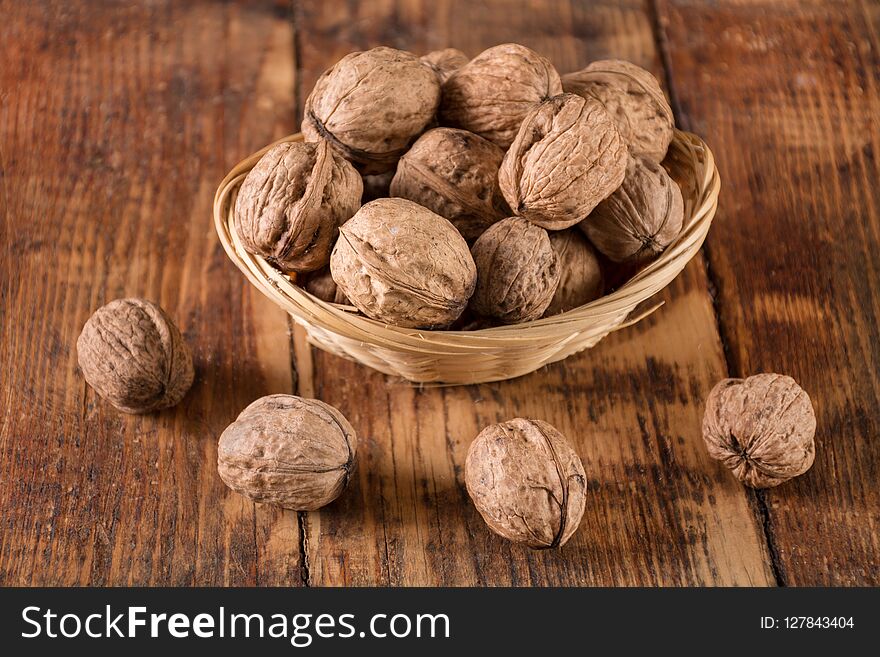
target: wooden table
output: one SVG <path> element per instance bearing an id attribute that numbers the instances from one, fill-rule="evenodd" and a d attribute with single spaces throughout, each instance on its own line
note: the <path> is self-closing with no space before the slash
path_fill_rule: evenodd
<path id="1" fill-rule="evenodd" d="M 425 0 L 278 2 L 25 3 L 0 1 L 0 245 L 0 583 L 8 585 L 880 585 L 880 246 L 880 5 L 826 0 L 484 1 Z M 606 339 L 594 349 L 517 380 L 481 386 L 420 390 L 307 346 L 300 329 L 248 284 L 226 257 L 213 231 L 211 197 L 227 169 L 254 149 L 297 129 L 304 98 L 320 72 L 349 51 L 385 44 L 420 52 L 453 45 L 471 54 L 505 40 L 521 42 L 547 55 L 564 72 L 613 55 L 650 68 L 666 85 L 680 127 L 701 134 L 715 151 L 723 182 L 721 205 L 705 249 L 663 295 L 666 305 L 646 321 Z M 362 435 L 360 467 L 348 493 L 322 512 L 298 513 L 253 504 L 225 488 L 216 472 L 216 437 L 247 403 L 266 393 L 313 395 L 339 407 Z M 561 550 L 532 553 L 489 534 L 464 491 L 462 464 L 469 443 L 483 425 L 520 415 L 546 419 L 572 438 L 589 474 L 587 510 L 579 533 Z M 699 431 L 704 399 L 716 380 L 764 371 L 788 372 L 811 394 L 818 418 L 816 463 L 806 476 L 766 493 L 747 490 L 706 454 Z M 142 417 L 120 415 L 96 397 L 76 368 L 75 339 L 91 311 L 111 299 L 135 294 L 157 300 L 176 318 L 194 350 L 198 380 L 178 409 Z"/>

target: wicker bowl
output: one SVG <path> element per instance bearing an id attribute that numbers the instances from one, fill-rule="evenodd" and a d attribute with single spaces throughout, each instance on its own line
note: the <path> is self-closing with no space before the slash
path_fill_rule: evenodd
<path id="1" fill-rule="evenodd" d="M 418 383 L 467 384 L 509 379 L 523 375 L 594 345 L 610 332 L 635 323 L 660 306 L 646 307 L 646 302 L 680 273 L 703 243 L 717 208 L 720 181 L 710 149 L 694 134 L 677 131 L 664 164 L 682 188 L 685 208 L 685 224 L 680 235 L 660 256 L 614 292 L 572 311 L 526 323 L 471 331 L 432 331 L 395 327 L 359 315 L 354 308 L 326 303 L 306 292 L 262 258 L 245 251 L 234 228 L 233 209 L 238 189 L 246 175 L 271 145 L 243 160 L 225 177 L 215 195 L 213 210 L 216 229 L 226 253 L 253 284 L 293 317 L 306 331 L 310 342 L 327 351 L 364 364 L 379 371 Z M 297 133 L 276 142 L 301 141 L 303 136 Z"/>

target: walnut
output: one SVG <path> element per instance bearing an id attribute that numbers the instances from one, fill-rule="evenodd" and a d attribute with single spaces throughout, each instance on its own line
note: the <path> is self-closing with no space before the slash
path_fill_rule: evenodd
<path id="1" fill-rule="evenodd" d="M 157 304 L 138 298 L 117 299 L 100 308 L 88 319 L 77 341 L 78 363 L 88 384 L 102 397 L 119 410 L 129 413 L 144 413 L 171 407 L 181 401 L 191 386 L 194 376 L 191 354 L 178 329 L 168 315 Z"/>
<path id="2" fill-rule="evenodd" d="M 340 235 L 331 257 L 331 272 L 334 280 L 353 305 L 369 317 L 401 327 L 440 328 L 450 325 L 464 310 L 473 291 L 476 278 L 476 268 L 465 241 L 448 220 L 406 199 L 390 198 L 375 200 L 363 206 L 340 230 Z"/>
<path id="3" fill-rule="evenodd" d="M 597 248 L 612 261 L 626 263 L 644 263 L 654 258 L 666 248 L 680 233 L 683 222 L 683 201 L 681 191 L 662 166 L 646 158 L 637 156 L 630 158 L 623 184 L 597 207 L 579 226 Z"/>
<path id="4" fill-rule="evenodd" d="M 745 379 L 725 379 L 715 386 L 708 397 L 702 427 L 702 433 L 710 455 L 728 467 L 741 482 L 755 488 L 773 487 L 806 472 L 813 463 L 815 455 L 814 439 L 816 420 L 809 396 L 791 377 L 777 374 L 759 374 Z"/>
<path id="5" fill-rule="evenodd" d="M 513 143 L 505 156 L 499 172 L 499 183 L 505 198 L 515 213 L 548 230 L 560 230 L 578 223 L 603 199 L 612 193 L 623 181 L 627 163 L 627 149 L 613 121 L 599 102 L 572 94 L 560 94 L 540 104 L 525 117 Z"/>
<path id="6" fill-rule="evenodd" d="M 595 250 L 581 232 L 575 229 L 549 232 L 550 243 L 558 259 L 561 273 L 560 282 L 550 304 L 544 313 L 545 317 L 568 311 L 590 302 L 602 295 L 604 284 L 603 274 Z"/>
<path id="7" fill-rule="evenodd" d="M 550 61 L 528 48 L 517 44 L 502 44 L 486 50 L 451 75 L 443 85 L 439 116 L 441 124 L 472 131 L 506 149 L 511 144 L 523 119 L 535 104 L 563 92 L 560 78 Z"/>
<path id="8" fill-rule="evenodd" d="M 469 59 L 463 52 L 454 48 L 447 48 L 441 50 L 433 51 L 421 57 L 421 60 L 433 68 L 435 71 L 441 84 L 447 80 L 453 73 L 468 63 Z"/>
<path id="9" fill-rule="evenodd" d="M 613 117 L 624 139 L 634 154 L 643 155 L 658 163 L 663 160 L 673 136 L 674 120 L 672 111 L 656 78 L 647 71 L 629 62 L 618 60 L 596 61 L 580 71 L 564 75 L 561 80 L 565 91 L 599 100 Z"/>
<path id="10" fill-rule="evenodd" d="M 329 263 L 329 255 L 338 233 L 338 226 L 350 218 L 359 207 L 362 193 L 361 178 L 355 169 L 325 142 L 311 143 L 289 142 L 277 145 L 265 153 L 246 177 L 240 188 L 234 207 L 235 228 L 246 250 L 251 253 L 262 256 L 282 270 L 304 272 L 318 269 Z"/>
<path id="11" fill-rule="evenodd" d="M 449 128 L 435 128 L 423 134 L 400 160 L 390 188 L 390 195 L 411 200 L 450 220 L 468 241 L 473 241 L 490 225 L 511 214 L 498 186 L 497 175 L 504 153 L 498 146 L 470 132 Z"/>
<path id="12" fill-rule="evenodd" d="M 492 225 L 471 247 L 478 274 L 477 283 L 471 302 L 473 310 L 478 314 L 499 319 L 508 325 L 540 318 L 551 302 L 559 284 L 561 274 L 557 257 L 553 250 L 547 232 L 522 217 L 511 217 Z"/>
<path id="13" fill-rule="evenodd" d="M 264 396 L 251 404 L 220 435 L 218 450 L 218 471 L 225 484 L 235 491 L 257 502 L 273 504 L 290 509 L 305 511 L 318 509 L 338 498 L 347 485 L 356 465 L 357 438 L 351 425 L 338 410 L 320 401 L 281 394 Z"/>
<path id="14" fill-rule="evenodd" d="M 365 203 L 378 198 L 385 198 L 389 196 L 389 190 L 390 184 L 395 174 L 393 170 L 378 174 L 366 175 L 362 176 L 363 188 L 362 202 Z"/>
<path id="15" fill-rule="evenodd" d="M 330 268 L 327 267 L 316 272 L 313 272 L 297 279 L 297 283 L 305 290 L 314 296 L 326 302 L 342 305 L 351 305 L 345 294 L 341 291 L 332 278 Z"/>
<path id="16" fill-rule="evenodd" d="M 564 436 L 547 422 L 517 418 L 484 429 L 470 446 L 465 465 L 465 474 L 467 490 L 481 516 L 492 530 L 503 537 L 536 549 L 555 548 L 566 543 L 578 527 L 585 507 L 586 476 L 581 461 Z"/>
<path id="17" fill-rule="evenodd" d="M 434 70 L 411 53 L 386 47 L 380 47 L 349 54 L 321 76 L 306 101 L 302 130 L 308 142 L 326 139 L 345 157 L 358 165 L 364 174 L 380 173 L 391 170 L 414 138 L 418 136 L 434 118 L 439 104 L 440 86 Z"/>

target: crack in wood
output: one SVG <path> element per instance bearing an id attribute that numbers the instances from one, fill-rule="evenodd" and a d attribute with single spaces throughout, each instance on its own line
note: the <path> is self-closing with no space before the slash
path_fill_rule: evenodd
<path id="1" fill-rule="evenodd" d="M 715 324 L 715 328 L 721 344 L 727 376 L 743 377 L 741 364 L 735 363 L 730 348 L 731 343 L 720 300 L 720 280 L 713 268 L 713 250 L 708 239 L 702 246 L 704 266 Z M 669 42 L 662 24 L 657 0 L 649 0 L 648 4 L 652 30 L 660 58 L 666 89 L 673 111 L 676 126 L 688 130 L 692 129 L 684 113 L 675 86 L 670 53 Z M 746 491 L 746 495 L 752 498 L 765 540 L 772 572 L 778 586 L 786 586 L 777 548 L 772 531 L 766 500 L 762 492 L 756 491 Z"/>

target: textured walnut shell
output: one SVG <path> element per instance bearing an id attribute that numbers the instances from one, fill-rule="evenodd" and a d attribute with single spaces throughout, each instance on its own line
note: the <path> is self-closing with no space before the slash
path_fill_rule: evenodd
<path id="1" fill-rule="evenodd" d="M 318 400 L 302 398 L 290 395 L 277 394 L 260 398 L 248 406 L 220 436 L 218 448 L 218 471 L 223 482 L 233 490 L 257 502 L 277 505 L 285 508 L 305 511 L 317 509 L 335 500 L 344 490 L 356 465 L 357 438 L 351 425 L 338 410 Z"/>
<path id="2" fill-rule="evenodd" d="M 544 313 L 544 316 L 551 316 L 577 308 L 601 296 L 603 291 L 604 283 L 603 274 L 595 250 L 581 232 L 575 229 L 549 232 L 550 243 L 558 259 L 561 276 L 559 284 L 550 304 Z"/>
<path id="3" fill-rule="evenodd" d="M 506 149 L 512 142 L 525 116 L 535 104 L 562 92 L 561 79 L 549 60 L 528 48 L 517 44 L 502 44 L 486 50 L 451 75 L 443 85 L 439 116 L 441 124 L 461 128 L 480 135 Z"/>
<path id="4" fill-rule="evenodd" d="M 360 205 L 363 184 L 357 171 L 325 142 L 315 144 L 296 142 L 278 144 L 263 155 L 242 183 L 235 204 L 235 228 L 247 252 L 262 256 L 283 270 L 304 272 L 318 269 L 329 263 L 329 255 L 338 233 L 338 226 L 352 216 Z"/>
<path id="5" fill-rule="evenodd" d="M 433 68 L 441 84 L 447 80 L 453 73 L 468 63 L 469 59 L 462 51 L 454 48 L 448 48 L 440 50 L 433 51 L 421 57 L 421 60 Z"/>
<path id="6" fill-rule="evenodd" d="M 456 319 L 466 306 L 475 286 L 476 268 L 465 241 L 448 220 L 406 199 L 390 198 L 376 200 L 363 206 L 340 230 L 340 235 L 331 257 L 331 270 L 333 279 L 352 304 L 369 317 L 401 327 L 436 328 L 446 327 Z"/>
<path id="7" fill-rule="evenodd" d="M 595 209 L 579 226 L 597 248 L 612 261 L 624 263 L 641 263 L 649 261 L 661 253 L 680 233 L 683 222 L 683 201 L 680 189 L 662 166 L 646 158 L 637 156 L 630 158 L 623 183 L 613 194 L 599 204 Z"/>
<path id="8" fill-rule="evenodd" d="M 504 153 L 498 146 L 470 132 L 449 128 L 435 128 L 423 134 L 400 160 L 390 187 L 390 195 L 411 200 L 450 220 L 468 242 L 476 239 L 487 227 L 511 214 L 498 186 L 497 175 Z"/>
<path id="9" fill-rule="evenodd" d="M 613 192 L 623 180 L 628 157 L 625 145 L 611 118 L 599 103 L 573 94 L 561 94 L 540 104 L 526 116 L 514 141 L 505 156 L 499 171 L 499 184 L 506 200 L 515 213 L 548 230 L 560 230 L 574 225 L 587 216 L 599 202 Z"/>
<path id="10" fill-rule="evenodd" d="M 623 137 L 633 154 L 643 155 L 658 163 L 662 161 L 673 138 L 674 120 L 672 111 L 656 78 L 649 72 L 629 62 L 618 60 L 601 60 L 593 63 L 583 70 L 563 75 L 562 81 L 565 91 L 599 100 L 613 117 Z"/>
<path id="11" fill-rule="evenodd" d="M 465 474 L 467 490 L 481 516 L 492 530 L 503 537 L 536 549 L 554 548 L 565 544 L 577 529 L 584 511 L 586 479 L 581 461 L 563 435 L 547 422 L 517 418 L 506 422 L 489 426 L 480 433 L 470 447 L 465 464 Z"/>
<path id="12" fill-rule="evenodd" d="M 440 93 L 439 81 L 433 69 L 411 53 L 386 47 L 379 47 L 366 51 L 349 54 L 321 76 L 306 101 L 302 130 L 307 142 L 326 139 L 346 158 L 358 164 L 363 173 L 380 173 L 390 170 L 409 145 L 432 121 L 437 111 Z"/>
<path id="13" fill-rule="evenodd" d="M 472 310 L 481 315 L 497 318 L 508 325 L 540 318 L 551 302 L 559 284 L 561 274 L 557 259 L 546 231 L 521 217 L 510 217 L 493 225 L 477 239 L 472 248 L 472 253 L 478 271 L 477 283 L 471 302 Z"/>
<path id="14" fill-rule="evenodd" d="M 302 288 L 314 296 L 326 302 L 343 305 L 351 305 L 349 301 L 333 280 L 329 266 L 323 269 L 303 276 L 298 282 Z"/>
<path id="15" fill-rule="evenodd" d="M 815 456 L 814 436 L 816 427 L 815 415 L 808 395 L 791 377 L 775 374 L 760 374 L 744 379 L 725 379 L 715 386 L 708 397 L 702 428 L 702 433 L 710 455 L 728 467 L 741 482 L 755 488 L 773 487 L 807 471 L 813 463 Z"/>
<path id="16" fill-rule="evenodd" d="M 190 350 L 172 320 L 158 305 L 142 299 L 130 298 L 115 300 L 98 309 L 87 321 L 77 341 L 78 363 L 88 384 L 104 399 L 120 410 L 129 413 L 144 413 L 174 406 L 183 398 L 193 382 L 194 372 Z"/>

